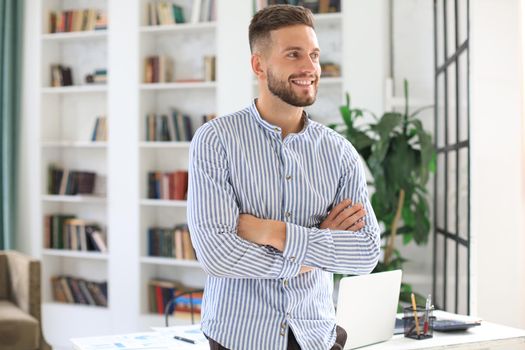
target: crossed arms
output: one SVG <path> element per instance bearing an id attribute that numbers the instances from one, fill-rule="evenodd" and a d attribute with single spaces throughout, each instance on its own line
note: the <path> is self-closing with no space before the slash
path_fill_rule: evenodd
<path id="1" fill-rule="evenodd" d="M 240 213 L 234 190 L 229 180 L 229 167 L 224 149 L 218 138 L 212 125 L 205 125 L 196 133 L 190 149 L 190 178 L 188 196 L 188 220 L 193 244 L 200 262 L 208 274 L 218 277 L 275 279 L 293 277 L 312 268 L 317 268 L 336 273 L 366 274 L 370 272 L 376 265 L 379 255 L 379 229 L 367 196 L 366 183 L 361 163 L 354 163 L 343 176 L 341 182 L 348 185 L 341 186 L 336 197 L 339 203 L 330 212 L 319 227 L 305 227 L 288 222 L 261 219 L 250 215 Z M 354 202 L 363 203 L 349 206 L 350 202 L 341 199 L 352 198 Z"/>

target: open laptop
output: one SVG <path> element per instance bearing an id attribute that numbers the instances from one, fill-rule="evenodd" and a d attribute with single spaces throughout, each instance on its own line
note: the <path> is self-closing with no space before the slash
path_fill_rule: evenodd
<path id="1" fill-rule="evenodd" d="M 392 337 L 394 328 L 401 283 L 402 270 L 389 271 L 360 276 L 346 277 L 340 280 L 336 317 L 337 324 L 346 330 L 348 336 L 344 350 L 352 349 L 387 340 Z"/>

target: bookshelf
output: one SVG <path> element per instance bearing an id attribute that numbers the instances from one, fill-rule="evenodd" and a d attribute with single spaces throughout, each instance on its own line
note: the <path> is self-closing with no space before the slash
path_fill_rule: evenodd
<path id="1" fill-rule="evenodd" d="M 38 152 L 36 190 L 30 196 L 39 206 L 30 217 L 35 229 L 35 254 L 42 258 L 43 313 L 46 338 L 55 346 L 70 347 L 69 339 L 75 337 L 141 331 L 164 324 L 163 316 L 148 312 L 148 281 L 155 278 L 177 280 L 191 287 L 204 287 L 206 275 L 195 261 L 149 256 L 147 230 L 151 227 L 172 227 L 186 222 L 186 200 L 162 200 L 148 198 L 148 171 L 168 172 L 188 169 L 189 141 L 148 141 L 146 135 L 146 114 L 170 114 L 174 108 L 190 117 L 194 131 L 202 122 L 202 114 L 223 115 L 246 107 L 257 93 L 250 66 L 247 30 L 253 11 L 252 1 L 217 0 L 215 20 L 171 25 L 149 26 L 147 19 L 147 0 L 41 0 L 31 11 L 41 19 L 34 35 L 38 39 L 33 60 L 40 68 L 34 88 L 38 106 L 38 136 L 31 140 Z M 351 42 L 359 38 L 358 31 L 344 23 L 357 23 L 358 12 L 354 14 L 343 6 L 343 13 L 316 15 L 317 30 L 324 57 L 341 65 L 342 77 L 323 77 L 320 82 L 319 99 L 310 112 L 318 120 L 324 123 L 340 119 L 338 109 L 349 86 Z M 106 229 L 108 250 L 106 254 L 43 248 L 43 220 L 44 216 L 56 213 L 73 214 L 80 218 L 96 222 Z M 83 305 L 58 303 L 53 300 L 50 278 L 60 273 L 98 281 L 108 281 L 108 308 Z M 103 176 L 103 182 L 94 195 L 55 195 L 47 193 L 47 167 L 52 162 L 59 162 L 72 169 L 91 170 Z M 89 32 L 47 33 L 48 10 L 66 10 L 72 8 L 99 8 L 106 12 L 110 20 L 107 30 Z M 145 59 L 155 55 L 172 57 L 174 64 L 172 81 L 145 84 Z M 56 63 L 66 64 L 73 67 L 74 86 L 51 87 L 49 66 Z M 90 141 L 96 116 L 107 116 L 108 136 L 106 141 Z M 107 68 L 109 78 L 106 85 L 86 85 L 82 77 L 99 68 Z M 204 81 L 204 56 L 216 56 L 216 80 Z M 191 13 L 194 0 L 169 0 Z M 369 82 L 367 77 L 365 93 L 369 96 L 382 91 Z M 189 323 L 188 316 L 180 314 L 170 320 L 170 324 Z M 343 38 L 341 32 L 356 33 Z"/>
<path id="2" fill-rule="evenodd" d="M 204 56 L 216 56 L 216 34 L 217 22 L 212 18 L 193 23 L 189 22 L 172 25 L 149 25 L 147 14 L 149 0 L 141 0 L 139 12 L 140 23 L 139 30 L 140 83 L 139 88 L 139 112 L 137 117 L 139 133 L 139 156 L 140 220 L 139 224 L 140 268 L 140 323 L 144 325 L 163 324 L 164 320 L 162 315 L 149 313 L 148 282 L 153 279 L 165 279 L 178 281 L 189 287 L 204 287 L 205 274 L 196 261 L 164 257 L 148 256 L 148 228 L 157 227 L 167 228 L 186 223 L 186 212 L 187 206 L 185 200 L 165 200 L 148 198 L 148 172 L 153 171 L 169 172 L 188 169 L 188 161 L 189 141 L 148 141 L 146 135 L 146 115 L 150 113 L 170 115 L 175 110 L 189 117 L 194 130 L 202 124 L 202 115 L 215 114 L 217 110 L 216 99 L 218 81 L 205 78 Z M 171 81 L 156 83 L 145 83 L 145 58 L 154 55 L 166 55 L 173 61 L 173 75 Z M 175 1 L 174 3 L 181 6 L 187 20 L 191 20 L 194 3 L 190 1 Z M 187 315 L 176 313 L 170 324 L 188 323 Z"/>
<path id="3" fill-rule="evenodd" d="M 97 116 L 107 116 L 107 85 L 86 83 L 85 76 L 100 68 L 107 69 L 107 29 L 70 32 L 65 25 L 62 32 L 50 32 L 50 13 L 59 13 L 69 20 L 79 15 L 72 24 L 81 22 L 82 14 L 79 10 L 95 9 L 103 14 L 108 12 L 106 0 L 74 1 L 45 0 L 40 2 L 39 49 L 39 81 L 40 107 L 39 120 L 40 130 L 38 140 L 40 160 L 39 192 L 40 213 L 36 225 L 40 243 L 42 264 L 42 307 L 44 319 L 60 319 L 68 321 L 56 323 L 48 320 L 45 333 L 51 343 L 61 343 L 60 333 L 64 331 L 69 334 L 82 332 L 83 320 L 87 319 L 93 322 L 93 331 L 104 332 L 110 308 L 100 306 L 58 302 L 56 298 L 57 288 L 52 286 L 51 279 L 57 276 L 69 276 L 95 282 L 109 282 L 108 273 L 109 253 L 52 248 L 44 237 L 46 230 L 44 218 L 53 215 L 72 215 L 89 223 L 97 224 L 105 235 L 107 232 L 106 184 L 107 173 L 107 141 L 92 141 L 92 134 Z M 95 172 L 97 177 L 93 193 L 80 195 L 50 194 L 48 187 L 50 182 L 48 171 L 49 165 L 55 165 L 65 169 Z M 54 86 L 51 66 L 57 64 L 71 67 L 72 86 Z M 65 236 L 61 234 L 51 239 L 65 242 Z M 53 222 L 55 229 L 59 231 L 57 223 Z M 77 10 L 69 14 L 63 12 Z"/>

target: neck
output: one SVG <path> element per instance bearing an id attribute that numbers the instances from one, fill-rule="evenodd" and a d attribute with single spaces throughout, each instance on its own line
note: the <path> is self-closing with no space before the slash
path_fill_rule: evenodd
<path id="1" fill-rule="evenodd" d="M 283 101 L 279 98 L 270 93 L 261 93 L 259 97 L 256 101 L 256 106 L 261 117 L 266 121 L 281 128 L 282 132 L 282 138 L 284 139 L 289 133 L 297 133 L 301 131 L 304 125 L 303 116 L 303 108 L 293 106 Z"/>

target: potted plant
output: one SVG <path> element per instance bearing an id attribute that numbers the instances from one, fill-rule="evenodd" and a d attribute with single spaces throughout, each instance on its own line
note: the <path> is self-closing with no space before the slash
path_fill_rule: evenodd
<path id="1" fill-rule="evenodd" d="M 418 245 L 427 244 L 430 231 L 430 221 L 426 186 L 429 179 L 429 173 L 435 170 L 435 152 L 430 133 L 425 130 L 418 115 L 426 106 L 409 114 L 408 83 L 405 79 L 404 84 L 405 105 L 404 112 L 385 112 L 380 119 L 365 109 L 352 108 L 349 95 L 346 96 L 346 105 L 339 107 L 343 122 L 328 125 L 350 141 L 362 157 L 374 180 L 371 184 L 374 189 L 371 202 L 379 223 L 386 229 L 381 234 L 383 245 L 384 258 L 378 264 L 373 272 L 379 272 L 402 268 L 403 263 L 407 261 L 395 246 L 397 236 L 402 236 L 402 240 L 405 245 L 413 241 Z M 400 301 L 410 302 L 411 286 L 402 283 Z M 372 122 L 360 124 L 356 122 L 366 113 L 374 117 Z M 424 304 L 425 298 L 416 294 L 417 302 Z"/>

